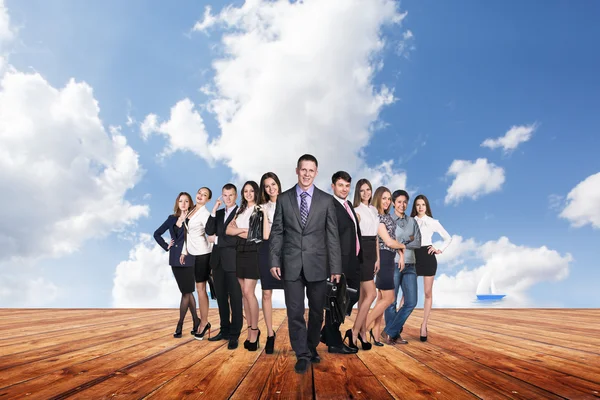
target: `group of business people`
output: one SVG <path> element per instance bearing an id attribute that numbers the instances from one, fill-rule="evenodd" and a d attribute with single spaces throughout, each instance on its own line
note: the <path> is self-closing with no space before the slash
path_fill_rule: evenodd
<path id="1" fill-rule="evenodd" d="M 248 328 L 244 348 L 255 352 L 259 346 L 261 333 L 258 327 L 259 307 L 255 292 L 257 281 L 261 279 L 263 312 L 267 331 L 265 353 L 274 352 L 275 334 L 272 325 L 272 290 L 284 289 L 291 345 L 297 357 L 295 372 L 306 373 L 311 363 L 321 362 L 316 347 L 323 341 L 331 353 L 354 354 L 360 347 L 367 351 L 374 345 L 408 343 L 401 337 L 402 327 L 417 303 L 417 275 L 424 276 L 425 310 L 420 336 L 422 341 L 427 340 L 427 325 L 432 303 L 432 286 L 437 267 L 436 257 L 450 244 L 451 238 L 438 221 L 433 219 L 427 198 L 422 195 L 416 196 L 410 216 L 405 214 L 410 196 L 403 190 L 391 191 L 382 185 L 373 192 L 369 180 L 361 179 L 356 183 L 353 204 L 348 199 L 353 178 L 346 172 L 338 171 L 332 177 L 332 196 L 317 188 L 313 182 L 318 173 L 318 160 L 307 153 L 299 158 L 296 166 L 297 184 L 283 193 L 277 175 L 271 172 L 264 174 L 259 183 L 248 181 L 242 187 L 241 206 L 236 206 L 237 187 L 226 183 L 211 212 L 205 206 L 212 196 L 210 189 L 205 187 L 198 189 L 195 207 L 190 194 L 183 192 L 178 195 L 173 212 L 154 234 L 156 240 L 169 254 L 169 261 L 181 292 L 180 315 L 174 336 L 181 337 L 185 315 L 190 311 L 193 321 L 192 335 L 201 340 L 207 337 L 209 341 L 227 340 L 229 349 L 237 349 L 245 315 Z M 340 327 L 326 310 L 323 325 L 327 280 L 338 283 L 342 275 L 353 290 L 347 310 L 358 304 L 358 311 L 352 327 L 341 334 Z M 220 332 L 211 338 L 206 285 L 212 275 L 219 309 Z M 260 212 L 263 218 L 263 241 L 247 240 L 250 223 Z M 431 239 L 437 231 L 445 241 L 441 248 L 434 248 Z M 200 318 L 196 312 L 194 289 L 198 292 Z M 305 320 L 305 292 L 309 308 L 308 325 Z M 401 287 L 403 296 L 401 306 L 397 309 L 397 299 Z M 161 236 L 168 231 L 171 237 L 169 244 Z"/>

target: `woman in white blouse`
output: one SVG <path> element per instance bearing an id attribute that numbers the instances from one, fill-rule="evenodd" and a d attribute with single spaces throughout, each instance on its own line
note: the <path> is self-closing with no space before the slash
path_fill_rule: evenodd
<path id="1" fill-rule="evenodd" d="M 244 343 L 244 347 L 250 351 L 256 351 L 258 347 L 260 336 L 260 331 L 257 326 L 259 309 L 258 305 L 258 301 L 255 294 L 255 289 L 259 278 L 258 255 L 259 244 L 247 240 L 251 214 L 258 212 L 259 187 L 257 183 L 253 181 L 247 181 L 242 188 L 242 201 L 235 217 L 228 226 L 226 230 L 227 235 L 239 237 L 236 249 L 236 275 L 240 284 L 242 292 L 244 309 L 248 326 L 248 337 Z"/>
<path id="2" fill-rule="evenodd" d="M 363 263 L 361 264 L 360 277 L 360 291 L 358 307 L 358 313 L 355 321 L 360 328 L 359 336 L 362 343 L 367 338 L 366 323 L 367 316 L 371 306 L 377 295 L 374 277 L 379 269 L 379 246 L 377 240 L 378 229 L 380 223 L 377 209 L 371 204 L 372 196 L 372 186 L 368 179 L 360 179 L 355 186 L 354 198 L 353 205 L 359 221 L 359 225 L 362 236 Z"/>
<path id="3" fill-rule="evenodd" d="M 201 323 L 194 335 L 196 339 L 202 340 L 207 332 L 209 338 L 211 325 L 208 321 L 209 306 L 209 302 L 206 290 L 206 284 L 210 275 L 210 256 L 212 249 L 212 245 L 208 240 L 205 231 L 205 227 L 210 214 L 206 207 L 206 203 L 211 199 L 212 193 L 210 189 L 206 187 L 201 187 L 196 194 L 196 206 L 187 217 L 185 223 L 186 233 L 186 237 L 180 258 L 180 264 L 184 264 L 185 256 L 189 254 L 194 256 L 194 273 L 198 298 Z"/>
<path id="4" fill-rule="evenodd" d="M 272 326 L 272 294 L 274 289 L 283 289 L 283 281 L 275 279 L 270 272 L 271 265 L 270 261 L 269 244 L 269 237 L 275 211 L 277 197 L 281 192 L 281 186 L 280 181 L 276 174 L 272 172 L 267 172 L 261 177 L 260 186 L 260 199 L 261 209 L 264 215 L 263 236 L 264 240 L 261 244 L 259 250 L 259 268 L 262 292 L 262 305 L 263 313 L 268 335 L 265 347 L 265 354 L 272 354 L 274 351 L 275 333 Z"/>
<path id="5" fill-rule="evenodd" d="M 450 245 L 452 238 L 437 219 L 433 219 L 428 199 L 423 195 L 418 195 L 413 202 L 413 206 L 410 217 L 414 217 L 419 227 L 421 238 L 421 248 L 415 251 L 417 276 L 424 276 L 424 317 L 420 332 L 420 341 L 427 341 L 427 324 L 432 306 L 432 288 L 437 268 L 437 263 L 436 254 L 441 254 Z M 441 247 L 437 249 L 433 246 L 432 237 L 436 232 L 442 237 L 444 241 Z"/>

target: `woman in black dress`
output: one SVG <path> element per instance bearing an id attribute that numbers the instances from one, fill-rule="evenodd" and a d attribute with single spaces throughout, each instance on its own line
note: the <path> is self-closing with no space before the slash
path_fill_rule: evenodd
<path id="1" fill-rule="evenodd" d="M 184 223 L 190 210 L 194 205 L 190 194 L 182 191 L 177 197 L 174 207 L 174 211 L 158 229 L 154 233 L 154 237 L 157 242 L 164 250 L 169 252 L 169 263 L 181 293 L 180 310 L 180 315 L 174 335 L 175 338 L 181 338 L 184 319 L 188 309 L 193 317 L 193 327 L 191 334 L 196 332 L 200 323 L 196 310 L 196 302 L 193 294 L 195 287 L 195 277 L 194 260 L 193 256 L 186 256 L 183 265 L 180 261 L 180 257 L 185 240 L 185 230 Z M 162 236 L 168 229 L 171 239 L 168 245 Z"/>
<path id="2" fill-rule="evenodd" d="M 238 236 L 238 243 L 236 247 L 236 275 L 240 284 L 242 292 L 244 309 L 248 326 L 248 337 L 244 343 L 244 347 L 250 351 L 256 351 L 259 345 L 260 331 L 258 328 L 258 318 L 259 312 L 258 301 L 255 294 L 256 285 L 259 278 L 258 255 L 259 244 L 246 240 L 248 235 L 250 219 L 253 213 L 260 212 L 258 208 L 259 188 L 257 183 L 253 181 L 247 181 L 242 188 L 242 200 L 241 205 L 237 212 L 235 217 L 228 226 L 226 230 L 226 234 L 232 236 Z"/>
<path id="3" fill-rule="evenodd" d="M 261 177 L 260 186 L 260 201 L 261 207 L 264 217 L 263 236 L 264 240 L 261 244 L 259 250 L 259 266 L 262 294 L 262 306 L 265 323 L 267 327 L 268 335 L 264 351 L 268 354 L 272 354 L 274 350 L 275 333 L 272 326 L 272 294 L 274 289 L 283 289 L 283 281 L 275 279 L 270 272 L 271 265 L 268 239 L 270 235 L 270 231 L 273 221 L 277 197 L 281 192 L 281 186 L 280 181 L 276 174 L 272 172 L 267 172 Z"/>

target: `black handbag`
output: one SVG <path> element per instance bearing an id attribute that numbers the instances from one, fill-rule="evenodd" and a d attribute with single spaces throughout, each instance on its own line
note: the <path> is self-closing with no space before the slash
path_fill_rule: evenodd
<path id="1" fill-rule="evenodd" d="M 350 304 L 350 296 L 356 293 L 356 290 L 348 287 L 345 275 L 341 274 L 339 282 L 334 282 L 328 281 L 327 285 L 326 302 L 325 309 L 329 311 L 330 318 L 332 323 L 336 323 L 343 324 L 346 316 L 352 311 L 347 309 Z"/>
<path id="2" fill-rule="evenodd" d="M 249 221 L 249 227 L 246 241 L 254 243 L 261 243 L 263 240 L 263 228 L 264 216 L 260 206 L 254 208 L 255 209 L 251 215 Z"/>

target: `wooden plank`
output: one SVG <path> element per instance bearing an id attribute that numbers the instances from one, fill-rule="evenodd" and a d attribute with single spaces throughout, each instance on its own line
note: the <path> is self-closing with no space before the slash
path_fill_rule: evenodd
<path id="1" fill-rule="evenodd" d="M 554 371 L 537 364 L 517 359 L 505 354 L 491 345 L 484 347 L 476 344 L 455 339 L 453 334 L 438 334 L 434 343 L 447 352 L 459 355 L 511 376 L 542 388 L 560 396 L 571 398 L 593 398 L 593 392 L 600 392 L 600 386 L 570 374 Z"/>
<path id="2" fill-rule="evenodd" d="M 278 335 L 281 339 L 280 350 L 260 397 L 260 399 L 310 399 L 314 398 L 313 389 L 313 370 L 311 365 L 306 373 L 302 374 L 298 374 L 294 371 L 294 367 L 297 360 L 290 343 L 289 336 L 288 321 L 286 319 L 278 331 Z M 308 313 L 306 313 L 304 318 L 308 319 Z M 244 399 L 244 397 L 237 396 L 235 398 Z"/>

